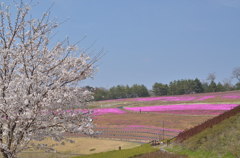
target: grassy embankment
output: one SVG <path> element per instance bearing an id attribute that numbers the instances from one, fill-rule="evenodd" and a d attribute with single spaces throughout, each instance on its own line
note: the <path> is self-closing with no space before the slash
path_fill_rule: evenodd
<path id="1" fill-rule="evenodd" d="M 141 146 L 130 149 L 118 150 L 111 151 L 107 152 L 98 153 L 89 155 L 73 157 L 74 158 L 127 158 L 142 154 L 147 153 L 148 153 L 159 150 L 158 148 L 154 148 L 152 147 L 148 144 L 143 144 L 145 145 L 141 145 Z"/>
<path id="2" fill-rule="evenodd" d="M 180 145 L 168 149 L 169 151 L 173 151 L 180 154 L 185 154 L 189 156 L 191 158 L 216 158 L 220 157 L 229 158 L 236 158 L 240 157 L 240 141 L 239 143 L 240 137 L 240 113 L 227 119 L 218 124 L 213 126 L 212 128 L 208 128 L 205 130 L 191 137 L 186 140 Z"/>

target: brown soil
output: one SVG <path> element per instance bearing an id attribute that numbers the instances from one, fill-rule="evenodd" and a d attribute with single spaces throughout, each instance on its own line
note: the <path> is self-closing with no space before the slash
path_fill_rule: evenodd
<path id="1" fill-rule="evenodd" d="M 178 115 L 174 114 L 154 113 L 127 113 L 125 114 L 117 114 L 119 115 L 114 114 L 110 114 L 102 115 L 95 117 L 94 121 L 97 126 L 99 127 L 103 126 L 112 127 L 120 126 L 133 125 L 142 125 L 149 126 L 162 127 L 164 121 L 164 128 L 174 129 L 183 130 L 191 128 L 209 119 L 215 117 L 210 115 L 203 116 L 195 115 Z"/>

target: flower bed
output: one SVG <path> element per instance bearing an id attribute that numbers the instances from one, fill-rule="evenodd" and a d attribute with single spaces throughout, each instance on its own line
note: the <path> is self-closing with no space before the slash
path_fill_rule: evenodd
<path id="1" fill-rule="evenodd" d="M 102 115 L 111 113 L 116 114 L 122 114 L 126 112 L 117 108 L 102 108 L 100 109 L 93 109 L 93 115 Z"/>
<path id="2" fill-rule="evenodd" d="M 163 106 L 161 105 L 157 106 L 153 106 L 137 107 L 124 107 L 125 110 L 133 111 L 138 112 L 142 111 L 143 112 L 152 112 L 165 111 L 169 111 L 188 110 L 229 110 L 237 106 L 237 104 L 180 104 L 176 105 L 167 105 Z"/>
<path id="3" fill-rule="evenodd" d="M 158 101 L 156 100 L 163 101 L 195 101 L 193 100 L 197 101 L 201 101 L 217 97 L 212 95 L 210 96 L 197 96 L 199 97 L 195 96 L 174 96 L 176 97 L 172 96 L 160 97 L 156 97 L 140 98 L 135 98 L 134 101 Z"/>
<path id="4" fill-rule="evenodd" d="M 190 101 L 195 99 L 197 97 L 193 97 L 186 96 L 182 97 L 155 97 L 141 98 L 136 98 L 135 101 L 153 101 L 157 100 L 168 101 Z"/>
<path id="5" fill-rule="evenodd" d="M 117 108 L 100 108 L 98 109 L 91 109 L 89 110 L 85 109 L 81 109 L 67 110 L 64 112 L 73 113 L 86 113 L 90 111 L 91 111 L 93 115 L 102 115 L 111 113 L 114 114 L 121 114 L 126 113 L 126 112 Z"/>

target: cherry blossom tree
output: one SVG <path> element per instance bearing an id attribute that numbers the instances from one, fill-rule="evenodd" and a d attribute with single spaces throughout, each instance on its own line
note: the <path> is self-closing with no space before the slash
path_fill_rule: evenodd
<path id="1" fill-rule="evenodd" d="M 40 144 L 32 144 L 33 140 L 42 140 L 48 136 L 57 141 L 62 140 L 66 132 L 82 132 L 88 134 L 92 133 L 92 125 L 91 113 L 86 110 L 86 102 L 91 101 L 92 95 L 87 89 L 78 87 L 80 81 L 84 80 L 92 76 L 95 70 L 94 64 L 98 59 L 90 59 L 88 55 L 84 52 L 80 52 L 75 45 L 69 44 L 68 40 L 52 44 L 50 40 L 54 30 L 58 27 L 58 24 L 49 18 L 48 12 L 44 13 L 40 18 L 33 18 L 30 14 L 31 9 L 29 5 L 23 2 L 17 3 L 12 7 L 6 3 L 1 3 L 0 8 L 0 118 L 0 151 L 4 158 L 16 158 L 18 153 L 28 148 L 33 147 L 39 148 L 47 146 Z"/>

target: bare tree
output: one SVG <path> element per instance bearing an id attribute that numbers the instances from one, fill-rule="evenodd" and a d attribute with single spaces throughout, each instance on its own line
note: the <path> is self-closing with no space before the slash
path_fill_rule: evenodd
<path id="1" fill-rule="evenodd" d="M 215 80 L 216 78 L 216 77 L 215 73 L 209 73 L 207 79 L 208 80 L 211 82 Z"/>
<path id="2" fill-rule="evenodd" d="M 240 83 L 240 67 L 238 67 L 234 69 L 232 73 L 233 78 L 236 78 Z"/>
<path id="3" fill-rule="evenodd" d="M 4 158 L 16 158 L 19 152 L 30 147 L 44 147 L 40 144 L 36 144 L 28 143 L 32 140 L 41 140 L 48 136 L 56 140 L 62 140 L 64 132 L 77 132 L 92 133 L 92 120 L 89 113 L 85 108 L 85 102 L 92 98 L 91 92 L 83 88 L 76 88 L 79 82 L 93 75 L 95 69 L 93 65 L 97 59 L 90 60 L 89 56 L 77 51 L 76 45 L 70 45 L 67 40 L 57 43 L 56 45 L 50 44 L 50 37 L 53 31 L 58 25 L 56 22 L 49 20 L 48 12 L 44 13 L 40 18 L 32 18 L 29 14 L 31 8 L 26 4 L 22 2 L 16 4 L 12 9 L 9 4 L 1 3 L 0 10 L 0 118 L 0 151 Z"/>

